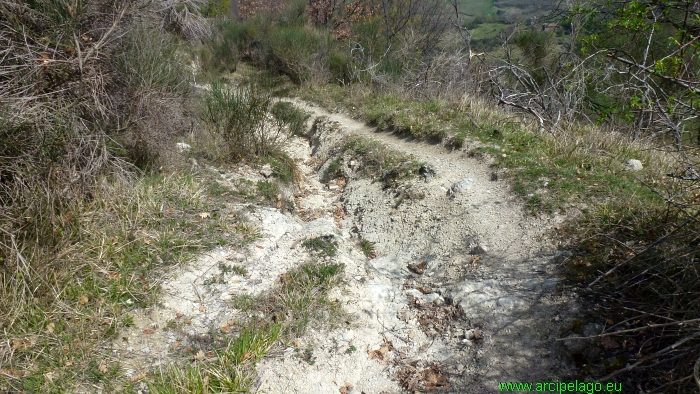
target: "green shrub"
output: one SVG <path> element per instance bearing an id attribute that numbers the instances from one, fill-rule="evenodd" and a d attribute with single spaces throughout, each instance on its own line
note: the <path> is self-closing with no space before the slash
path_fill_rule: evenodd
<path id="1" fill-rule="evenodd" d="M 342 150 L 361 162 L 360 171 L 363 175 L 373 177 L 380 177 L 385 186 L 394 186 L 398 180 L 404 179 L 417 174 L 419 169 L 422 165 L 411 156 L 404 153 L 391 150 L 379 142 L 359 136 L 349 136 L 345 140 Z"/>
<path id="2" fill-rule="evenodd" d="M 287 26 L 272 29 L 265 43 L 268 50 L 268 62 L 276 71 L 286 74 L 296 83 L 308 81 L 314 73 L 322 72 L 321 68 L 324 61 L 324 54 L 330 43 L 330 37 L 327 32 L 316 31 L 307 27 Z"/>
<path id="3" fill-rule="evenodd" d="M 332 51 L 329 56 L 329 71 L 331 75 L 331 82 L 336 82 L 342 85 L 352 82 L 356 79 L 353 70 L 353 66 L 351 57 L 344 53 L 337 51 Z"/>
<path id="4" fill-rule="evenodd" d="M 266 200 L 271 202 L 276 200 L 280 192 L 279 187 L 276 183 L 262 180 L 257 182 L 257 189 L 259 194 Z"/>
<path id="5" fill-rule="evenodd" d="M 342 175 L 341 167 L 342 168 L 343 161 L 341 157 L 334 160 L 330 163 L 326 169 L 324 176 L 325 180 L 329 180 L 336 179 Z"/>
<path id="6" fill-rule="evenodd" d="M 138 25 L 127 33 L 124 39 L 124 50 L 116 59 L 115 65 L 122 75 L 121 82 L 134 89 L 146 89 L 163 90 L 171 92 L 184 93 L 189 90 L 189 83 L 192 79 L 192 75 L 177 55 L 178 44 L 173 37 L 165 34 L 160 30 L 142 25 Z"/>
<path id="7" fill-rule="evenodd" d="M 288 102 L 279 101 L 272 106 L 271 113 L 273 116 L 280 124 L 288 126 L 290 132 L 295 135 L 304 135 L 304 128 L 306 121 L 310 116 L 308 113 L 296 107 Z"/>
<path id="8" fill-rule="evenodd" d="M 231 4 L 230 0 L 208 0 L 202 9 L 201 12 L 203 16 L 210 18 L 219 16 L 223 16 L 229 13 Z"/>
<path id="9" fill-rule="evenodd" d="M 300 179 L 300 172 L 294 160 L 282 151 L 276 151 L 269 152 L 269 154 L 261 160 L 272 167 L 272 175 L 284 183 L 298 182 Z"/>
<path id="10" fill-rule="evenodd" d="M 207 46 L 210 52 L 203 56 L 202 61 L 204 70 L 209 71 L 235 71 L 240 60 L 239 46 L 237 38 L 239 38 L 236 33 L 240 33 L 239 30 L 221 28 L 216 30 L 213 34 Z M 232 24 L 230 21 L 226 24 Z"/>
<path id="11" fill-rule="evenodd" d="M 254 83 L 249 85 L 229 88 L 215 82 L 205 96 L 201 115 L 203 120 L 207 123 L 214 134 L 221 137 L 227 145 L 231 160 L 235 160 L 246 157 L 259 156 L 264 156 L 275 150 L 289 137 L 289 133 L 283 129 L 282 125 L 273 125 L 268 122 L 267 114 L 271 107 L 272 98 L 270 93 L 262 89 Z"/>
<path id="12" fill-rule="evenodd" d="M 268 56 L 262 47 L 262 40 L 267 36 L 271 26 L 270 16 L 262 15 L 250 19 L 238 20 L 224 19 L 215 26 L 211 39 L 206 44 L 210 51 L 209 55 L 202 59 L 205 71 L 234 71 L 241 58 L 263 67 Z"/>

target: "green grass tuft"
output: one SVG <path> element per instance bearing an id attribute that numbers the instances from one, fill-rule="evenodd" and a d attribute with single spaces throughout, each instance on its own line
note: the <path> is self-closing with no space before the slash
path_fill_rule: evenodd
<path id="1" fill-rule="evenodd" d="M 319 256 L 323 257 L 325 256 L 332 257 L 336 256 L 337 252 L 337 248 L 336 244 L 333 240 L 333 236 L 321 236 L 319 237 L 311 238 L 304 241 L 302 245 L 311 251 L 316 252 Z"/>

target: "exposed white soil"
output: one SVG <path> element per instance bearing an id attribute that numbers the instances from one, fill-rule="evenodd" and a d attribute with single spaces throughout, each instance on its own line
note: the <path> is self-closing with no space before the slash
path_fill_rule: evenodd
<path id="1" fill-rule="evenodd" d="M 271 355 L 257 364 L 258 378 L 253 388 L 258 393 L 388 393 L 438 391 L 461 393 L 499 392 L 498 381 L 554 380 L 568 374 L 568 362 L 555 342 L 577 307 L 574 296 L 558 290 L 555 248 L 546 236 L 561 223 L 561 218 L 528 216 L 505 182 L 492 180 L 492 170 L 486 161 L 468 157 L 463 150 L 449 152 L 445 148 L 382 133 L 341 114 L 334 114 L 295 99 L 292 103 L 312 114 L 310 138 L 293 137 L 285 151 L 296 160 L 304 176 L 297 191 L 285 191 L 285 200 L 293 198 L 297 206 L 293 215 L 273 208 L 254 208 L 233 204 L 227 209 L 248 217 L 248 223 L 257 227 L 262 237 L 243 250 L 223 246 L 206 254 L 192 264 L 175 269 L 161 281 L 164 293 L 160 306 L 135 312 L 135 326 L 123 333 L 114 345 L 113 356 L 124 365 L 125 373 L 132 378 L 149 369 L 174 361 L 176 348 L 197 346 L 197 339 L 224 332 L 243 316 L 229 302 L 235 294 L 256 294 L 272 288 L 282 274 L 312 258 L 301 243 L 312 236 L 332 235 L 338 245 L 338 255 L 332 260 L 346 265 L 339 285 L 329 296 L 340 303 L 350 317 L 333 329 L 313 327 L 290 348 L 276 347 Z M 395 190 L 383 189 L 381 182 L 360 178 L 347 162 L 344 168 L 346 179 L 322 183 L 322 167 L 343 135 L 352 133 L 377 140 L 394 150 L 410 153 L 436 170 L 428 181 L 418 178 L 401 186 L 408 197 L 399 201 Z M 255 181 L 263 177 L 254 169 L 241 165 L 237 171 L 219 172 L 221 183 L 234 190 L 241 186 L 240 178 Z M 226 275 L 216 282 L 220 263 L 246 267 L 246 275 Z M 360 238 L 375 242 L 376 258 L 367 259 L 359 247 Z M 460 192 L 452 185 L 469 177 Z M 305 359 L 298 355 L 308 348 L 313 353 Z"/>

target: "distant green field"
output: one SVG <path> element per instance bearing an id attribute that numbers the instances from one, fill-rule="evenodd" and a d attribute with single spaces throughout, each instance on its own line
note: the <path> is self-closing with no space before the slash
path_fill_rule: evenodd
<path id="1" fill-rule="evenodd" d="M 494 5 L 494 0 L 459 0 L 459 11 L 462 13 L 473 16 L 482 15 L 494 15 L 497 9 Z"/>
<path id="2" fill-rule="evenodd" d="M 503 30 L 506 25 L 499 23 L 483 23 L 473 30 L 472 40 L 481 40 L 481 39 L 497 37 L 499 33 Z"/>

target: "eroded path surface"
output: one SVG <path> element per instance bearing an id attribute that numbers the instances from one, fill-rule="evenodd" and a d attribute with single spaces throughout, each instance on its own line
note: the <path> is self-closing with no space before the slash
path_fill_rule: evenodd
<path id="1" fill-rule="evenodd" d="M 459 393 L 498 392 L 498 382 L 552 380 L 565 375 L 566 361 L 555 346 L 555 340 L 577 306 L 573 299 L 557 289 L 555 249 L 545 236 L 559 222 L 554 218 L 536 218 L 526 215 L 505 182 L 494 181 L 488 163 L 437 146 L 408 141 L 371 128 L 341 114 L 334 114 L 295 99 L 292 103 L 312 114 L 309 138 L 294 137 L 285 148 L 304 174 L 298 190 L 285 191 L 284 200 L 295 200 L 294 214 L 273 208 L 252 208 L 244 204 L 231 204 L 222 215 L 247 215 L 249 225 L 262 235 L 247 248 L 227 246 L 212 251 L 189 266 L 182 267 L 163 278 L 164 297 L 160 307 L 135 312 L 134 327 L 121 335 L 112 352 L 134 380 L 145 371 L 173 362 L 177 348 L 194 347 L 194 358 L 206 361 L 208 354 L 196 352 L 197 340 L 216 340 L 215 332 L 226 332 L 240 315 L 230 300 L 239 294 L 257 294 L 272 288 L 282 274 L 312 258 L 301 243 L 311 237 L 334 237 L 339 253 L 333 260 L 346 266 L 340 284 L 329 297 L 344 307 L 349 316 L 332 328 L 312 327 L 289 348 L 278 347 L 257 366 L 259 377 L 252 389 L 258 393 L 389 393 L 439 391 Z M 384 189 L 382 183 L 356 176 L 360 161 L 345 162 L 346 180 L 323 181 L 323 170 L 343 135 L 356 134 L 379 141 L 391 149 L 412 154 L 430 168 L 426 176 L 403 184 L 400 196 L 392 189 Z M 222 185 L 235 191 L 264 178 L 258 170 L 242 165 L 237 170 L 225 172 L 214 169 Z M 361 238 L 374 243 L 376 257 L 368 259 L 359 247 Z M 246 268 L 243 275 L 217 275 L 228 263 Z"/>
<path id="2" fill-rule="evenodd" d="M 443 147 L 408 141 L 387 133 L 377 133 L 374 129 L 341 114 L 334 114 L 295 99 L 294 104 L 313 114 L 317 118 L 311 141 L 317 146 L 334 139 L 333 132 L 352 133 L 377 140 L 394 150 L 410 153 L 434 169 L 435 174 L 409 186 L 411 193 L 423 198 L 397 200 L 393 191 L 384 191 L 380 183 L 365 179 L 351 180 L 343 191 L 342 200 L 355 236 L 375 243 L 377 258 L 369 260 L 361 267 L 372 280 L 361 285 L 349 286 L 354 293 L 347 300 L 365 304 L 356 311 L 364 322 L 357 323 L 369 329 L 378 319 L 385 337 L 399 354 L 400 361 L 392 372 L 402 376 L 401 368 L 409 367 L 401 383 L 413 389 L 411 378 L 438 379 L 448 376 L 451 392 L 496 392 L 500 381 L 522 381 L 553 380 L 566 374 L 566 362 L 554 344 L 560 329 L 576 305 L 569 296 L 557 291 L 555 249 L 545 236 L 559 221 L 555 218 L 534 218 L 524 213 L 522 206 L 512 195 L 507 184 L 494 179 L 487 163 L 469 157 L 463 152 L 448 152 Z M 297 392 L 314 392 L 304 388 L 308 378 L 299 370 Z M 468 186 L 454 193 L 453 185 L 468 178 Z M 318 159 L 325 160 L 323 147 L 314 146 Z M 410 341 L 410 332 L 421 332 L 429 341 L 414 337 Z M 330 339 L 343 337 L 343 333 L 329 333 Z M 427 368 L 440 372 L 432 377 Z M 353 364 L 342 367 L 352 370 Z"/>

